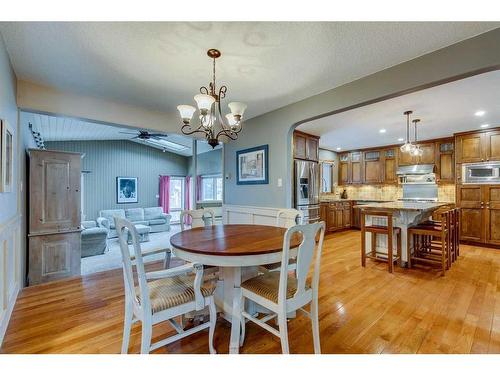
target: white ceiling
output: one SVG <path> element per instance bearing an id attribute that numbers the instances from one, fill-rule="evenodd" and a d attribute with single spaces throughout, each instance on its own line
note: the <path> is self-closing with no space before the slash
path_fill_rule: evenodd
<path id="1" fill-rule="evenodd" d="M 320 136 L 320 147 L 335 151 L 339 147 L 346 150 L 387 145 L 400 143 L 397 138 L 406 138 L 406 118 L 402 113 L 407 110 L 414 110 L 412 117 L 422 119 L 418 126 L 418 138 L 422 140 L 449 136 L 456 132 L 479 129 L 481 124 L 488 124 L 492 127 L 500 125 L 500 71 L 494 71 L 395 98 L 326 117 L 303 124 L 297 128 L 303 131 Z M 475 116 L 475 112 L 481 110 L 486 111 L 482 117 Z M 379 129 L 386 129 L 386 133 L 380 134 Z M 413 125 L 411 135 L 413 140 Z"/>
<path id="2" fill-rule="evenodd" d="M 126 128 L 76 119 L 72 118 L 27 112 L 23 112 L 21 118 L 23 122 L 22 126 L 27 126 L 31 123 L 33 126 L 33 130 L 40 132 L 44 141 L 88 141 L 111 140 L 131 140 L 135 135 L 123 133 L 136 133 L 137 129 Z M 166 134 L 166 140 L 187 147 L 183 150 L 178 150 L 166 148 L 167 151 L 186 156 L 192 156 L 192 142 L 193 138 L 176 134 Z M 205 140 L 198 140 L 197 148 L 199 153 L 207 152 L 212 149 Z M 148 146 L 163 149 L 163 147 L 159 147 L 139 140 L 132 140 L 135 142 L 144 144 Z M 221 148 L 220 144 L 217 148 Z"/>
<path id="3" fill-rule="evenodd" d="M 106 98 L 168 112 L 175 112 L 178 104 L 191 103 L 200 86 L 208 84 L 211 74 L 211 62 L 206 55 L 207 48 L 219 48 L 223 54 L 218 63 L 218 82 L 228 85 L 228 99 L 248 103 L 248 118 L 267 112 L 427 53 L 498 27 L 500 23 L 461 22 L 239 22 L 188 23 L 163 22 L 79 22 L 3 22 L 0 27 L 17 78 L 64 90 Z"/>

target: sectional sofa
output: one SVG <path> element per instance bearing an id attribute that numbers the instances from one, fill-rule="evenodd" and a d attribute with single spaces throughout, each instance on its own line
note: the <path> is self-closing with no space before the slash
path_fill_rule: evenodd
<path id="1" fill-rule="evenodd" d="M 140 224 L 148 226 L 151 228 L 150 233 L 166 231 L 170 231 L 170 225 L 171 215 L 164 213 L 162 207 L 150 207 L 146 208 L 115 209 L 101 210 L 97 219 L 97 224 L 101 227 L 108 229 L 108 238 L 117 238 L 117 233 L 115 227 L 114 217 L 117 216 L 121 218 L 124 218 L 130 221 L 134 224 Z"/>

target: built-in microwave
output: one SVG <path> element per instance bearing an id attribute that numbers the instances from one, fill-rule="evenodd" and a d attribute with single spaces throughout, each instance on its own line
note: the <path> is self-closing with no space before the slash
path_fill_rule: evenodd
<path id="1" fill-rule="evenodd" d="M 463 183 L 474 184 L 500 184 L 500 162 L 487 162 L 483 163 L 478 163 L 462 164 L 462 179 Z"/>

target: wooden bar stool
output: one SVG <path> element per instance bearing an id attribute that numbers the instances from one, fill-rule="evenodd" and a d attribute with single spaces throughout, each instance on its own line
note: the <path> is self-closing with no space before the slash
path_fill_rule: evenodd
<path id="1" fill-rule="evenodd" d="M 372 211 L 366 212 L 362 209 L 361 216 L 361 263 L 364 268 L 366 265 L 366 258 L 373 259 L 379 261 L 384 261 L 388 263 L 388 270 L 391 274 L 393 271 L 394 261 L 401 262 L 401 228 L 393 226 L 393 214 L 389 211 Z M 387 225 L 366 225 L 366 215 L 387 218 Z M 378 251 L 376 242 L 378 234 L 387 235 L 387 253 Z M 371 233 L 371 249 L 369 253 L 366 252 L 366 233 Z M 396 243 L 397 253 L 395 258 L 393 254 L 393 240 L 395 234 L 396 236 Z"/>
<path id="2" fill-rule="evenodd" d="M 456 261 L 459 255 L 460 243 L 460 219 L 461 213 L 459 208 L 454 208 L 445 211 L 441 211 L 440 214 L 444 212 L 449 212 L 450 217 L 449 228 L 450 233 L 449 238 L 450 239 L 449 250 L 450 254 L 448 263 L 450 267 L 452 263 Z M 438 227 L 443 224 L 441 220 L 429 220 L 423 223 L 426 224 L 430 224 L 434 225 Z"/>
<path id="3" fill-rule="evenodd" d="M 453 240 L 451 229 L 452 218 L 454 215 L 451 210 L 441 213 L 439 221 L 430 221 L 424 222 L 413 227 L 408 228 L 408 239 L 413 239 L 413 255 L 411 251 L 410 241 L 407 242 L 407 255 L 409 269 L 416 262 L 439 265 L 443 276 L 446 271 L 451 265 L 451 248 Z"/>

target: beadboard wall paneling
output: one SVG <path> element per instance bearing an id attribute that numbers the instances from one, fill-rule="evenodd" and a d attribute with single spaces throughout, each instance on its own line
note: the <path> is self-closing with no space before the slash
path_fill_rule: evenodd
<path id="1" fill-rule="evenodd" d="M 159 175 L 165 175 L 186 176 L 188 169 L 188 158 L 183 156 L 159 150 L 151 147 L 124 140 L 111 140 L 109 141 L 71 141 L 45 142 L 47 149 L 85 153 L 82 164 L 82 170 L 91 172 L 84 174 L 83 190 L 84 200 L 83 212 L 86 220 L 96 219 L 100 209 L 128 208 L 158 206 Z M 116 204 L 116 178 L 119 176 L 138 177 L 138 203 Z"/>

